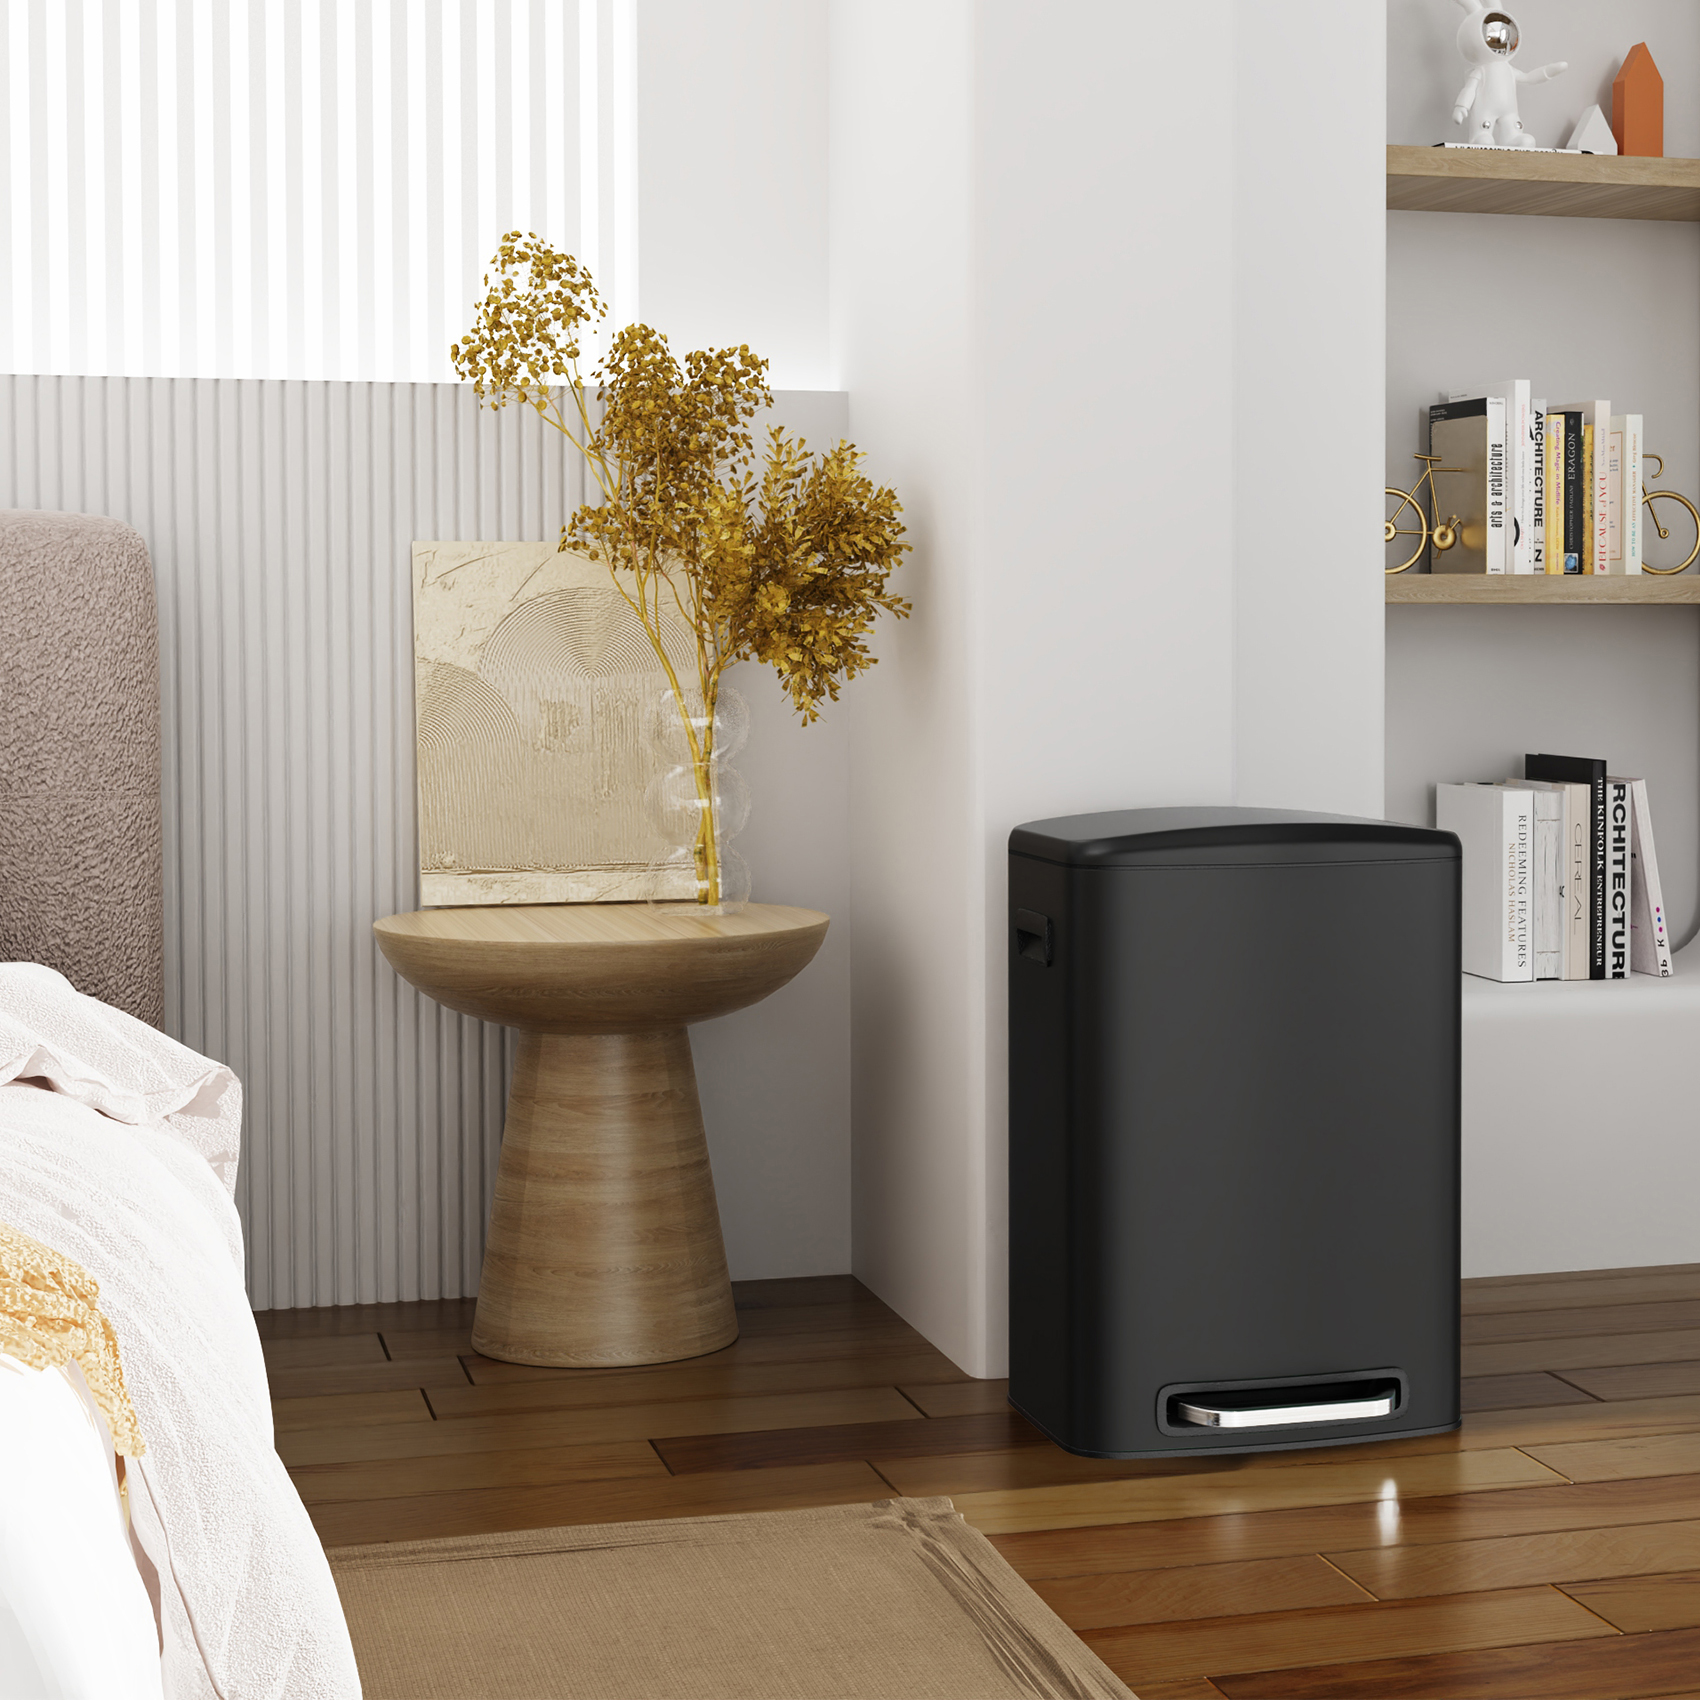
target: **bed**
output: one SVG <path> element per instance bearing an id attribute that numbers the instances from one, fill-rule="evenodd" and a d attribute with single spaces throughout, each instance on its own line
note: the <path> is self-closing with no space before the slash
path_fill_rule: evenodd
<path id="1" fill-rule="evenodd" d="M 0 1499 L 0 1694 L 181 1700 L 342 1700 L 361 1691 L 343 1617 L 322 1547 L 274 1449 L 265 1366 L 244 1287 L 241 1233 L 232 1197 L 240 1151 L 241 1089 L 229 1070 L 164 1036 L 158 652 L 151 567 L 141 538 L 117 522 L 84 516 L 0 512 L 0 1065 L 0 1443 L 8 1489 Z"/>

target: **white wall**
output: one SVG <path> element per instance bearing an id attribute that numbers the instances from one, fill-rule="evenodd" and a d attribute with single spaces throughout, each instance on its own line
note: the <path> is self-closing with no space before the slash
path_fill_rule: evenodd
<path id="1" fill-rule="evenodd" d="M 835 362 L 850 400 L 850 435 L 868 451 L 874 476 L 898 488 L 914 548 L 899 587 L 916 603 L 914 619 L 881 632 L 875 671 L 857 683 L 851 707 L 852 1050 L 854 1270 L 961 1364 L 982 1360 L 988 1298 L 984 1103 L 975 1101 L 970 954 L 982 921 L 969 882 L 973 798 L 971 676 L 972 581 L 980 521 L 974 436 L 980 420 L 971 355 L 971 0 L 858 0 L 831 8 L 832 301 Z"/>
<path id="2" fill-rule="evenodd" d="M 772 382 L 789 389 L 832 388 L 828 326 L 827 85 L 827 0 L 642 0 L 637 13 L 641 312 L 681 349 L 749 343 L 772 362 Z"/>
<path id="3" fill-rule="evenodd" d="M 924 605 L 856 702 L 854 775 L 855 1270 L 974 1374 L 1001 1374 L 1005 1356 L 1004 849 L 1012 825 L 1050 813 L 1236 798 L 1378 813 L 1381 785 L 1379 590 L 1374 550 L 1354 541 L 1351 512 L 1373 538 L 1374 432 L 1343 430 L 1329 444 L 1350 500 L 1303 529 L 1280 521 L 1311 488 L 1282 454 L 1284 422 L 1302 398 L 1321 393 L 1347 418 L 1377 419 L 1381 403 L 1381 39 L 1344 0 L 1296 20 L 1255 3 L 1219 9 L 1218 35 L 1247 86 L 1201 120 L 1193 82 L 1158 73 L 1193 56 L 1196 21 L 1165 7 L 1080 3 L 1044 16 L 1019 3 L 836 6 L 833 11 L 834 327 L 853 430 L 918 518 L 913 592 Z M 1278 66 L 1322 66 L 1332 100 L 1312 121 L 1323 179 L 1267 166 L 1270 127 L 1289 123 Z M 1186 170 L 1152 169 L 1153 151 L 1184 139 Z M 1125 104 L 1129 76 L 1143 89 L 1136 123 Z"/>

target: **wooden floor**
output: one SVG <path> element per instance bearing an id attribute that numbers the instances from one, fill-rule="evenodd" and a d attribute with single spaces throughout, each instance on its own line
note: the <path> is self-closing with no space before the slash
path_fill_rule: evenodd
<path id="1" fill-rule="evenodd" d="M 1453 1435 L 1253 1458 L 1119 1465 L 1074 1458 L 1044 1441 L 1005 1405 L 1003 1384 L 971 1381 L 849 1276 L 740 1285 L 740 1340 L 709 1358 L 633 1371 L 539 1371 L 487 1360 L 470 1350 L 470 1302 L 261 1313 L 281 1453 L 327 1545 L 576 1523 L 681 1516 L 945 1494 L 1144 1700 L 1275 1697 L 1600 1700 L 1663 1696 L 1700 1700 L 1700 1266 L 1470 1282 L 1464 1294 L 1465 1427 Z"/>

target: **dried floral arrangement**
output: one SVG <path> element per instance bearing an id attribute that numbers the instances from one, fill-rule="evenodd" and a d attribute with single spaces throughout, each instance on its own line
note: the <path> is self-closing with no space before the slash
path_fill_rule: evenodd
<path id="1" fill-rule="evenodd" d="M 487 405 L 523 404 L 570 441 L 582 456 L 601 498 L 579 507 L 563 528 L 560 549 L 576 548 L 607 565 L 615 586 L 637 615 L 672 686 L 695 777 L 701 822 L 694 846 L 698 903 L 718 906 L 720 890 L 713 776 L 715 713 L 723 671 L 749 658 L 772 666 L 805 724 L 817 719 L 822 701 L 837 699 L 841 684 L 876 663 L 867 641 L 880 612 L 904 619 L 911 606 L 887 587 L 906 550 L 897 497 L 862 474 L 859 451 L 847 441 L 818 456 L 780 427 L 770 427 L 758 475 L 751 422 L 772 400 L 765 361 L 745 347 L 691 351 L 680 364 L 661 332 L 639 323 L 618 330 L 587 384 L 580 378 L 581 332 L 606 312 L 587 269 L 536 236 L 511 232 L 499 244 L 470 331 L 450 349 L 455 369 Z M 696 634 L 697 680 L 680 680 L 662 642 L 661 611 L 670 604 Z"/>

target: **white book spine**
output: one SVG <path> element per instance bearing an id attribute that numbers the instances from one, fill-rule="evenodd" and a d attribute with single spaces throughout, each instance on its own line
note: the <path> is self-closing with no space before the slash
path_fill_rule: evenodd
<path id="1" fill-rule="evenodd" d="M 1501 402 L 1504 412 L 1504 565 L 1497 568 L 1490 564 L 1486 571 L 1524 574 L 1545 569 L 1536 566 L 1533 545 L 1535 471 L 1530 446 L 1532 404 L 1529 379 L 1501 379 L 1481 389 L 1443 391 L 1441 400 L 1455 403 L 1481 396 Z M 1492 477 L 1492 415 L 1490 407 L 1489 450 L 1490 482 Z"/>
<path id="2" fill-rule="evenodd" d="M 1627 980 L 1630 973 L 1631 943 L 1632 862 L 1631 849 L 1632 825 L 1630 787 L 1628 781 L 1608 778 L 1606 782 L 1606 897 L 1605 978 L 1612 981 Z"/>
<path id="3" fill-rule="evenodd" d="M 1517 497 L 1514 566 L 1515 573 L 1526 574 L 1544 570 L 1536 564 L 1534 545 L 1534 464 L 1531 428 L 1532 405 L 1529 380 L 1516 380 L 1513 386 L 1512 407 L 1516 417 L 1508 420 L 1508 430 L 1513 446 L 1513 461 L 1510 469 Z"/>
<path id="4" fill-rule="evenodd" d="M 1606 560 L 1608 573 L 1621 577 L 1626 572 L 1625 555 L 1625 533 L 1623 521 L 1623 476 L 1625 449 L 1624 420 L 1620 415 L 1611 419 L 1607 439 L 1607 491 L 1606 495 L 1607 539 Z"/>
<path id="5" fill-rule="evenodd" d="M 1644 550 L 1643 416 L 1636 414 L 1624 415 L 1624 453 L 1622 483 L 1622 519 L 1624 531 L 1624 570 L 1626 574 L 1639 575 L 1643 572 Z"/>
<path id="6" fill-rule="evenodd" d="M 1545 423 L 1546 403 L 1544 399 L 1531 401 L 1529 448 L 1531 476 L 1531 572 L 1546 573 L 1546 474 Z"/>
<path id="7" fill-rule="evenodd" d="M 1491 396 L 1486 399 L 1487 433 L 1487 507 L 1486 570 L 1487 574 L 1506 574 L 1511 568 L 1510 551 L 1508 547 L 1508 502 L 1506 409 L 1503 397 Z"/>
<path id="8" fill-rule="evenodd" d="M 1519 785 L 1535 794 L 1535 853 L 1530 888 L 1530 930 L 1535 941 L 1535 979 L 1564 979 L 1564 942 L 1567 932 L 1564 910 L 1564 815 L 1570 799 L 1565 786 L 1551 780 L 1509 780 L 1503 783 L 1514 789 Z"/>
<path id="9" fill-rule="evenodd" d="M 1527 982 L 1533 978 L 1532 897 L 1533 859 L 1533 793 L 1525 789 L 1486 784 L 1443 784 L 1437 787 L 1436 816 L 1438 828 L 1457 834 L 1462 851 L 1461 958 L 1465 972 L 1500 981 Z"/>
<path id="10" fill-rule="evenodd" d="M 1567 929 L 1565 979 L 1588 981 L 1591 972 L 1589 839 L 1592 821 L 1591 787 L 1582 783 L 1566 783 L 1566 877 L 1565 892 Z"/>
<path id="11" fill-rule="evenodd" d="M 1667 978 L 1674 973 L 1668 918 L 1664 910 L 1645 779 L 1630 780 L 1632 811 L 1631 969 L 1635 972 Z"/>

